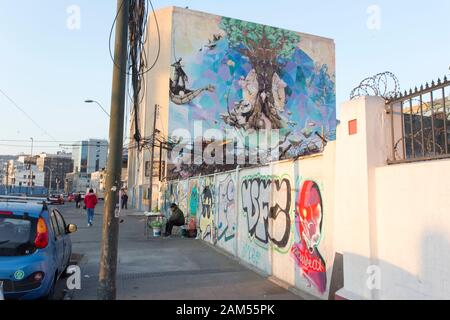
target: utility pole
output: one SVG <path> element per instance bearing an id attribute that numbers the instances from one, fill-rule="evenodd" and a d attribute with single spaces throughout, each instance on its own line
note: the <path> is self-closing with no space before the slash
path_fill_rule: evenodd
<path id="1" fill-rule="evenodd" d="M 153 127 L 152 142 L 151 160 L 150 163 L 150 178 L 149 199 L 149 207 L 148 212 L 152 212 L 153 208 L 152 207 L 152 203 L 153 191 L 152 193 L 153 185 L 153 177 L 154 167 L 153 169 L 154 163 L 154 157 L 156 134 L 156 122 L 159 106 L 155 104 L 154 115 Z"/>
<path id="2" fill-rule="evenodd" d="M 6 164 L 6 195 L 8 195 L 9 189 L 8 191 L 9 187 L 9 159 Z"/>
<path id="3" fill-rule="evenodd" d="M 99 285 L 97 294 L 99 300 L 116 300 L 116 280 L 118 241 L 119 227 L 119 217 L 116 213 L 116 208 L 118 201 L 118 193 L 120 189 L 122 160 L 123 142 L 124 110 L 125 102 L 128 31 L 128 24 L 130 3 L 129 0 L 117 0 L 117 16 L 115 36 L 115 45 L 111 105 L 109 135 L 110 143 L 106 179 L 106 190 L 103 220 L 101 253 L 100 258 Z"/>
<path id="4" fill-rule="evenodd" d="M 32 194 L 32 187 L 33 179 L 32 164 L 33 152 L 33 148 L 34 140 L 32 136 L 31 139 L 31 154 L 29 160 L 29 168 L 30 172 L 29 179 L 29 190 L 31 196 Z"/>

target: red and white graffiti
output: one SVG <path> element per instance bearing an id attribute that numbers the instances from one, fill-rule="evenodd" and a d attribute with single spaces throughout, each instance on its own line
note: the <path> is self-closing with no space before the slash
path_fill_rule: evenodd
<path id="1" fill-rule="evenodd" d="M 297 231 L 300 236 L 300 242 L 293 245 L 291 249 L 291 255 L 302 270 L 303 274 L 308 280 L 321 294 L 325 293 L 327 284 L 326 267 L 325 262 L 318 249 L 321 237 L 323 214 L 322 197 L 318 185 L 314 182 L 310 181 L 306 181 L 303 185 L 296 202 L 296 209 L 295 214 Z"/>

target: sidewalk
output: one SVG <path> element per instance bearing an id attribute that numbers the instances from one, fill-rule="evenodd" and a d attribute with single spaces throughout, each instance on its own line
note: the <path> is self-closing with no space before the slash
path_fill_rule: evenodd
<path id="1" fill-rule="evenodd" d="M 144 234 L 144 217 L 135 215 L 139 212 L 130 210 L 127 216 L 124 210 L 121 215 L 124 221 L 120 226 L 117 283 L 117 298 L 123 300 L 185 299 L 202 300 L 227 300 L 231 299 L 270 300 L 284 299 L 289 300 L 303 299 L 302 298 L 277 285 L 199 240 L 175 237 L 169 238 L 151 238 L 147 240 Z M 64 210 L 65 216 L 68 223 L 76 223 L 79 227 L 79 231 L 73 235 L 73 254 L 82 254 L 82 259 L 78 262 L 82 272 L 82 290 L 68 292 L 65 299 L 84 300 L 96 299 L 98 278 L 101 229 L 102 207 L 98 207 L 93 228 L 86 228 L 85 215 L 75 208 Z"/>

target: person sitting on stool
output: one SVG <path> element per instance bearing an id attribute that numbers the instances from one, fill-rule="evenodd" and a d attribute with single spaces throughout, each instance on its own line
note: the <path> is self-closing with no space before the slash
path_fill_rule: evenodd
<path id="1" fill-rule="evenodd" d="M 174 203 L 172 203 L 170 207 L 172 214 L 169 219 L 166 225 L 166 231 L 164 235 L 166 237 L 170 236 L 172 232 L 173 226 L 183 226 L 185 223 L 185 219 L 184 214 L 180 208 Z"/>

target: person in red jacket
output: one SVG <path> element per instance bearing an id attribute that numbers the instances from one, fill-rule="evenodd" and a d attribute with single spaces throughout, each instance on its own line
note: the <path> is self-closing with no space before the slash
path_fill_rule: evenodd
<path id="1" fill-rule="evenodd" d="M 84 201 L 87 212 L 88 226 L 89 227 L 91 227 L 93 224 L 94 214 L 94 210 L 96 206 L 98 201 L 93 189 L 90 189 L 88 194 L 85 196 Z"/>

